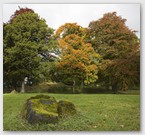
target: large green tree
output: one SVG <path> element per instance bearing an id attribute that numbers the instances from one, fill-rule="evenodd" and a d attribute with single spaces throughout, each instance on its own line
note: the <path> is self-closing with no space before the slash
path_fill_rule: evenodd
<path id="1" fill-rule="evenodd" d="M 16 87 L 18 83 L 21 83 L 22 87 L 20 92 L 25 92 L 24 85 L 24 81 L 25 77 L 35 76 L 39 74 L 41 64 L 46 57 L 49 57 L 50 42 L 52 42 L 52 38 L 51 37 L 53 33 L 53 29 L 47 26 L 46 21 L 43 19 L 39 17 L 39 15 L 32 10 L 27 8 L 26 9 L 22 8 L 20 8 L 18 12 L 17 10 L 9 22 L 3 25 L 4 29 L 3 35 L 4 53 L 3 64 L 4 62 L 4 82 L 7 86 L 11 86 Z"/>
<path id="2" fill-rule="evenodd" d="M 102 62 L 102 66 L 100 74 L 100 78 L 101 78 L 111 85 L 116 94 L 118 89 L 124 89 L 122 90 L 128 89 L 128 85 L 135 83 L 139 78 L 139 67 L 140 59 L 139 61 L 140 55 L 139 56 L 140 49 L 139 40 L 135 33 L 136 32 L 131 30 L 125 25 L 126 20 L 119 16 L 117 16 L 116 12 L 112 12 L 114 13 L 109 13 L 105 14 L 102 18 L 96 21 L 91 22 L 89 25 L 88 32 L 87 37 L 88 35 L 87 42 L 90 42 L 93 46 L 96 52 L 100 54 L 103 58 Z"/>

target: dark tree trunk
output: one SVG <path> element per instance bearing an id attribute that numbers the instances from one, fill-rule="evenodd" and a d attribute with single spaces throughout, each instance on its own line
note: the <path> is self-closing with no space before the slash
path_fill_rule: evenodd
<path id="1" fill-rule="evenodd" d="M 112 86 L 112 90 L 114 94 L 117 94 L 118 92 L 118 88 L 117 83 L 114 83 Z"/>
<path id="2" fill-rule="evenodd" d="M 81 93 L 83 91 L 84 85 L 84 81 L 82 79 L 81 86 Z"/>

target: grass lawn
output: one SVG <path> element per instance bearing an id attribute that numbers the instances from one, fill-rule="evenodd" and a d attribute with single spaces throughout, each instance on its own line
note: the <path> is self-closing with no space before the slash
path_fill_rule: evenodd
<path id="1" fill-rule="evenodd" d="M 140 96 L 138 95 L 113 94 L 48 94 L 52 96 L 53 96 L 58 100 L 62 99 L 66 99 L 73 102 L 75 105 L 77 110 L 77 114 L 74 116 L 64 119 L 63 119 L 56 124 L 36 124 L 32 125 L 30 124 L 25 120 L 20 117 L 20 111 L 26 99 L 30 98 L 29 97 L 37 95 L 37 93 L 32 93 L 34 94 L 4 94 L 3 97 L 4 104 L 3 107 L 3 125 L 4 131 L 139 131 L 140 129 Z"/>

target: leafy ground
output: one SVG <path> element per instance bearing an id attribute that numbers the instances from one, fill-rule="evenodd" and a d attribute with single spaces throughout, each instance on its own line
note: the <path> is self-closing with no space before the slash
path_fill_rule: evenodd
<path id="1" fill-rule="evenodd" d="M 48 94 L 52 96 L 53 96 L 58 100 L 62 99 L 66 99 L 73 102 L 75 105 L 77 109 L 78 113 L 74 116 L 66 119 L 62 119 L 58 124 L 38 124 L 32 125 L 30 124 L 25 120 L 20 117 L 20 111 L 26 99 L 30 98 L 29 97 L 37 95 L 39 93 L 35 93 L 31 94 L 4 94 L 3 98 L 4 103 L 3 118 L 3 127 L 5 131 L 60 131 L 139 131 L 140 129 L 140 96 L 138 95 L 112 94 Z"/>

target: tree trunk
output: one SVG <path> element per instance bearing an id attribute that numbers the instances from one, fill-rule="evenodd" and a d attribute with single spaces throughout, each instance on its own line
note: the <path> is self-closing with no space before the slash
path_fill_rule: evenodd
<path id="1" fill-rule="evenodd" d="M 118 93 L 118 90 L 117 83 L 114 83 L 112 86 L 113 93 L 116 94 Z"/>
<path id="2" fill-rule="evenodd" d="M 84 83 L 82 79 L 81 86 L 81 92 L 82 92 L 84 87 Z"/>
<path id="3" fill-rule="evenodd" d="M 24 79 L 22 82 L 21 93 L 25 93 L 25 86 Z"/>
<path id="4" fill-rule="evenodd" d="M 73 84 L 73 94 L 75 94 L 75 88 L 76 82 L 74 77 Z"/>

